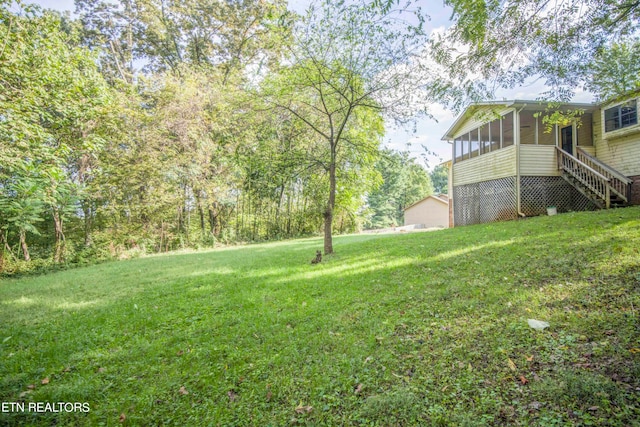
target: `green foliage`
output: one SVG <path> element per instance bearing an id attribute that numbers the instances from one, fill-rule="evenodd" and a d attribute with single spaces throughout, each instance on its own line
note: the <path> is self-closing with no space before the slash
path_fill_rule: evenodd
<path id="1" fill-rule="evenodd" d="M 0 154 L 0 203 L 9 213 L 2 226 L 9 231 L 9 236 L 18 236 L 26 261 L 29 257 L 25 233 L 40 234 L 37 225 L 50 215 L 56 226 L 55 240 L 57 261 L 63 257 L 64 217 L 73 214 L 77 182 L 70 177 L 78 173 L 77 161 L 80 156 L 94 154 L 102 142 L 96 121 L 101 120 L 110 106 L 110 93 L 95 64 L 93 56 L 86 50 L 75 45 L 75 32 L 59 16 L 49 12 L 40 12 L 37 8 L 25 7 L 23 16 L 14 14 L 3 6 L 0 10 L 0 30 L 4 35 L 0 52 L 0 85 L 4 89 L 0 98 L 0 139 L 4 141 Z"/>
<path id="2" fill-rule="evenodd" d="M 449 171 L 446 165 L 438 165 L 432 170 L 430 174 L 430 178 L 434 188 L 434 193 L 439 194 L 448 194 L 448 183 Z"/>
<path id="3" fill-rule="evenodd" d="M 280 67 L 277 73 L 263 82 L 261 94 L 267 102 L 277 109 L 287 113 L 306 127 L 320 143 L 319 150 L 309 150 L 308 161 L 324 168 L 328 177 L 327 200 L 322 213 L 325 234 L 324 249 L 325 254 L 333 253 L 332 240 L 334 212 L 341 183 L 339 174 L 348 175 L 351 164 L 361 167 L 374 160 L 381 132 L 381 115 L 401 120 L 425 107 L 416 108 L 416 95 L 421 93 L 415 71 L 416 65 L 411 59 L 414 53 L 424 45 L 425 35 L 422 26 L 424 19 L 419 12 L 413 13 L 406 8 L 381 13 L 379 5 L 362 2 L 347 3 L 327 0 L 312 5 L 293 31 L 293 40 L 288 65 Z M 412 23 L 404 19 L 403 12 L 418 21 Z"/>
<path id="4" fill-rule="evenodd" d="M 167 2 L 155 0 L 124 0 L 113 2 L 98 0 L 77 0 L 75 8 L 83 27 L 82 35 L 84 44 L 94 49 L 100 49 L 101 63 L 103 71 L 110 81 L 134 82 L 136 61 L 145 61 L 145 69 L 157 72 L 171 71 L 178 73 L 187 65 L 199 68 L 218 67 L 226 78 L 243 71 L 250 66 L 261 68 L 274 65 L 278 60 L 293 23 L 282 0 L 222 2 L 203 0 L 191 0 L 179 2 Z"/>
<path id="5" fill-rule="evenodd" d="M 424 44 L 421 14 L 404 6 L 381 13 L 378 7 L 362 2 L 350 4 L 329 1 L 314 6 L 304 18 L 291 14 L 283 1 L 212 2 L 208 0 L 179 2 L 78 0 L 76 5 L 78 20 L 28 5 L 0 3 L 0 138 L 7 143 L 0 145 L 0 203 L 4 208 L 0 226 L 5 231 L 2 243 L 14 271 L 30 269 L 13 258 L 52 258 L 56 264 L 87 262 L 88 258 L 125 258 L 144 253 L 317 234 L 324 229 L 340 233 L 360 230 L 364 217 L 364 195 L 379 179 L 374 169 L 385 115 L 405 120 L 413 109 L 403 103 L 405 98 L 417 102 L 415 88 L 422 84 L 412 68 L 411 55 Z"/>
<path id="6" fill-rule="evenodd" d="M 366 224 L 367 228 L 382 228 L 401 225 L 403 224 L 404 209 L 412 204 L 433 193 L 433 188 L 431 180 L 427 171 L 405 152 L 403 153 L 390 150 L 385 150 L 376 164 L 376 169 L 383 179 L 381 185 L 367 195 L 367 202 L 370 216 Z"/>
<path id="7" fill-rule="evenodd" d="M 610 46 L 599 49 L 595 55 L 591 70 L 591 75 L 587 83 L 587 88 L 597 95 L 598 100 L 603 101 L 612 101 L 621 96 L 634 92 L 640 91 L 640 39 L 636 39 L 624 40 L 614 43 Z"/>
<path id="8" fill-rule="evenodd" d="M 364 422 L 372 423 L 375 425 L 387 425 L 391 426 L 412 425 L 418 425 L 427 422 L 424 412 L 423 403 L 419 397 L 411 391 L 403 389 L 389 391 L 381 395 L 374 395 L 367 398 L 359 412 Z"/>
<path id="9" fill-rule="evenodd" d="M 619 96 L 633 86 L 633 69 L 624 69 L 624 64 L 629 64 L 631 50 L 626 55 L 620 45 L 627 43 L 627 36 L 635 37 L 639 28 L 640 7 L 637 2 L 622 0 L 573 0 L 561 2 L 549 2 L 542 0 L 521 0 L 508 2 L 465 0 L 450 0 L 445 3 L 453 7 L 453 25 L 444 37 L 434 42 L 434 57 L 442 64 L 446 65 L 450 74 L 450 83 L 440 82 L 441 87 L 455 91 L 454 83 L 463 89 L 448 94 L 454 105 L 459 106 L 461 98 L 488 97 L 489 87 L 515 87 L 529 78 L 542 78 L 550 89 L 541 98 L 559 101 L 569 101 L 577 89 L 585 86 L 595 92 L 596 98 L 605 99 Z"/>

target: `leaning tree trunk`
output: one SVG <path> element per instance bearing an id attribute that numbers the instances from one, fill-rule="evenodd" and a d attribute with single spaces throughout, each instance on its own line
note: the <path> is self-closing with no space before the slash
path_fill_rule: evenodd
<path id="1" fill-rule="evenodd" d="M 29 261 L 31 260 L 26 241 L 26 231 L 22 228 L 19 233 L 20 244 L 24 257 L 25 261 Z"/>
<path id="2" fill-rule="evenodd" d="M 55 231 L 55 239 L 54 262 L 59 263 L 63 261 L 64 253 L 64 245 L 65 237 L 63 231 L 63 221 L 58 209 L 53 209 L 53 215 Z"/>
<path id="3" fill-rule="evenodd" d="M 336 186 L 336 169 L 334 149 L 332 147 L 332 160 L 329 169 L 329 178 L 330 184 L 328 201 L 324 215 L 324 251 L 325 255 L 333 253 L 332 238 L 332 231 L 333 213 L 335 204 Z"/>

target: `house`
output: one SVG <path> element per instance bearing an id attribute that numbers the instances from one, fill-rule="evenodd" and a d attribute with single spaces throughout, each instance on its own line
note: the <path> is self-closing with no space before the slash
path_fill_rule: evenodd
<path id="1" fill-rule="evenodd" d="M 420 200 L 404 209 L 404 225 L 421 225 L 425 228 L 441 227 L 446 229 L 449 225 L 449 199 L 447 195 L 442 194 L 440 195 L 432 195 Z"/>
<path id="2" fill-rule="evenodd" d="M 623 101 L 604 105 L 568 103 L 551 110 L 546 102 L 517 100 L 480 103 L 469 106 L 454 122 L 442 139 L 452 144 L 452 163 L 450 169 L 449 184 L 452 224 L 457 226 L 545 214 L 548 207 L 556 207 L 558 212 L 592 210 L 640 203 L 640 127 L 637 114 L 638 98 L 631 98 Z M 558 113 L 566 113 L 565 118 L 576 112 L 574 120 L 566 120 L 564 125 L 552 124 L 544 119 Z"/>

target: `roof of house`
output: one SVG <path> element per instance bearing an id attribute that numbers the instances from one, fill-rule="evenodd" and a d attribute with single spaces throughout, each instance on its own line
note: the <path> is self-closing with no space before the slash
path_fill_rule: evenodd
<path id="1" fill-rule="evenodd" d="M 437 201 L 446 205 L 448 205 L 449 201 L 449 199 L 448 195 L 444 194 L 440 194 L 438 195 L 430 195 L 420 200 L 405 208 L 404 207 L 404 211 L 405 211 L 413 207 L 430 198 L 431 198 Z"/>
<path id="2" fill-rule="evenodd" d="M 470 104 L 456 119 L 441 139 L 441 140 L 451 142 L 460 126 L 470 117 L 483 107 L 500 107 L 507 108 L 511 107 L 521 109 L 541 110 L 548 107 L 549 101 L 529 100 L 504 100 L 502 101 L 489 101 Z M 562 103 L 560 108 L 577 108 L 587 110 L 594 110 L 599 106 L 591 103 Z"/>

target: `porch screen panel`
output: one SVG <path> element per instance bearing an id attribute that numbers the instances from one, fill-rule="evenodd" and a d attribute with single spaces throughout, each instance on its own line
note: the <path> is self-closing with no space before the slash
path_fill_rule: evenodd
<path id="1" fill-rule="evenodd" d="M 539 133 L 538 134 L 538 145 L 555 145 L 554 126 L 547 125 L 544 120 L 544 118 L 549 116 L 537 117 Z"/>
<path id="2" fill-rule="evenodd" d="M 536 119 L 533 112 L 523 111 L 519 114 L 520 122 L 520 140 L 521 144 L 536 144 Z"/>
<path id="3" fill-rule="evenodd" d="M 475 129 L 470 132 L 470 157 L 477 157 L 479 154 L 479 146 L 478 129 Z"/>
<path id="4" fill-rule="evenodd" d="M 514 116 L 512 112 L 505 115 L 502 119 L 502 146 L 503 148 L 514 144 L 514 140 L 513 118 Z"/>
<path id="5" fill-rule="evenodd" d="M 455 162 L 456 163 L 458 163 L 461 159 L 462 161 L 462 141 L 460 138 L 456 138 L 454 141 Z"/>
<path id="6" fill-rule="evenodd" d="M 491 141 L 489 135 L 489 124 L 484 124 L 480 129 L 480 145 L 481 153 L 483 154 L 487 153 L 491 151 Z"/>
<path id="7" fill-rule="evenodd" d="M 462 146 L 462 159 L 469 159 L 469 134 L 465 134 L 461 136 L 460 137 L 460 138 Z"/>
<path id="8" fill-rule="evenodd" d="M 500 120 L 495 120 L 489 123 L 490 143 L 491 151 L 497 150 L 501 148 L 501 129 Z"/>

